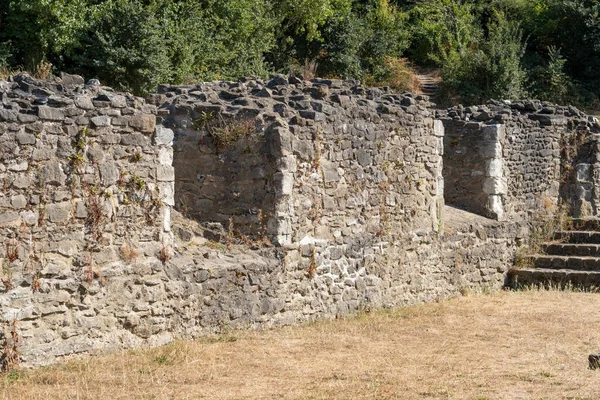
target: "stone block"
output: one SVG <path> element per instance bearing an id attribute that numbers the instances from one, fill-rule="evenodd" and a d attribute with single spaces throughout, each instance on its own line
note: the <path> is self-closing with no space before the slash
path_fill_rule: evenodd
<path id="1" fill-rule="evenodd" d="M 159 146 L 173 146 L 174 132 L 170 129 L 166 128 L 161 125 L 155 127 L 154 143 Z"/>
<path id="2" fill-rule="evenodd" d="M 489 177 L 484 180 L 483 185 L 483 192 L 490 195 L 499 195 L 507 193 L 507 183 L 505 179 L 497 177 Z"/>
<path id="3" fill-rule="evenodd" d="M 117 165 L 111 162 L 101 164 L 99 168 L 101 181 L 103 185 L 108 186 L 114 185 L 119 181 L 120 175 L 120 171 Z"/>
<path id="4" fill-rule="evenodd" d="M 63 224 L 69 221 L 71 217 L 72 204 L 69 202 L 61 202 L 63 203 L 51 204 L 46 205 L 46 213 L 48 220 L 54 223 L 59 224 Z"/>
<path id="5" fill-rule="evenodd" d="M 91 120 L 92 124 L 96 127 L 106 127 L 111 125 L 111 117 L 107 116 L 98 116 L 91 118 Z"/>
<path id="6" fill-rule="evenodd" d="M 16 135 L 17 140 L 20 145 L 34 145 L 36 142 L 36 138 L 33 134 L 29 134 L 22 131 Z"/>
<path id="7" fill-rule="evenodd" d="M 82 109 L 86 110 L 90 110 L 94 109 L 94 105 L 91 98 L 85 95 L 81 95 L 79 96 L 75 96 L 75 97 L 74 101 L 76 106 Z"/>
<path id="8" fill-rule="evenodd" d="M 321 160 L 321 167 L 323 172 L 325 183 L 339 182 L 340 176 L 338 172 L 337 164 L 326 160 Z"/>
<path id="9" fill-rule="evenodd" d="M 11 205 L 13 209 L 24 209 L 27 204 L 27 198 L 23 195 L 17 195 L 11 197 Z"/>
<path id="10" fill-rule="evenodd" d="M 141 113 L 133 116 L 130 121 L 129 126 L 143 133 L 148 134 L 153 133 L 155 128 L 156 121 L 156 117 L 151 114 L 141 114 Z"/>
<path id="11" fill-rule="evenodd" d="M 67 176 L 63 171 L 60 162 L 49 162 L 44 167 L 39 170 L 39 182 L 43 185 L 48 184 L 52 185 L 61 186 L 65 184 Z"/>
<path id="12" fill-rule="evenodd" d="M 65 118 L 64 112 L 61 109 L 48 107 L 46 106 L 40 106 L 38 109 L 38 115 L 41 119 L 45 120 L 54 121 L 63 121 Z"/>
<path id="13" fill-rule="evenodd" d="M 495 177 L 499 178 L 503 177 L 503 168 L 504 166 L 503 159 L 499 158 L 496 158 L 486 161 L 486 174 L 484 174 L 488 177 Z"/>
<path id="14" fill-rule="evenodd" d="M 167 182 L 174 181 L 175 179 L 175 171 L 173 167 L 172 166 L 164 165 L 159 165 L 156 169 L 156 176 L 158 181 L 161 182 Z"/>
<path id="15" fill-rule="evenodd" d="M 8 169 L 9 171 L 20 172 L 27 171 L 29 167 L 29 165 L 27 161 L 22 161 L 14 163 L 8 165 Z"/>
<path id="16" fill-rule="evenodd" d="M 577 164 L 575 168 L 576 170 L 576 178 L 577 182 L 590 182 L 592 174 L 591 175 L 592 167 L 590 164 Z"/>

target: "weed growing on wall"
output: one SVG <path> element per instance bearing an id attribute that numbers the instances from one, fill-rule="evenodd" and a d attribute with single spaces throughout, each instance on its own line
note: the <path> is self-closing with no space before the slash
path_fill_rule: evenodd
<path id="1" fill-rule="evenodd" d="M 19 344 L 21 339 L 17 329 L 17 320 L 4 323 L 3 332 L 1 333 L 0 340 L 2 343 L 2 347 L 0 355 L 0 372 L 7 373 L 14 369 L 20 363 Z"/>
<path id="2" fill-rule="evenodd" d="M 201 116 L 192 123 L 193 128 L 200 131 L 206 131 L 207 135 L 211 138 L 213 143 L 218 150 L 225 150 L 243 138 L 248 137 L 254 133 L 256 129 L 256 121 L 253 117 L 252 119 L 238 118 L 228 119 L 221 114 L 216 114 L 208 112 L 203 112 Z"/>

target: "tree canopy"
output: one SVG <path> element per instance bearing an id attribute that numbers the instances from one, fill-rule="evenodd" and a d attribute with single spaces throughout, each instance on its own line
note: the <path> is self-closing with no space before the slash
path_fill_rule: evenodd
<path id="1" fill-rule="evenodd" d="M 370 83 L 395 86 L 399 91 L 411 89 L 404 83 L 412 67 L 437 69 L 443 79 L 442 101 L 482 101 L 488 98 L 513 98 L 527 96 L 597 107 L 600 94 L 600 0 L 227 0 L 0 0 L 0 67 L 5 71 L 24 70 L 35 71 L 40 64 L 52 64 L 53 69 L 82 74 L 88 78 L 99 78 L 103 83 L 142 94 L 153 90 L 158 83 L 185 83 L 216 79 L 235 79 L 244 75 L 262 76 L 275 72 L 303 72 L 308 75 L 366 80 Z"/>

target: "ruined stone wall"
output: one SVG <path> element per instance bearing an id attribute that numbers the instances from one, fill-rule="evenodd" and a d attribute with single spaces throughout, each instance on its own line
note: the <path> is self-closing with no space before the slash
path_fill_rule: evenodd
<path id="1" fill-rule="evenodd" d="M 4 188 L 0 193 L 0 316 L 4 322 L 19 320 L 19 331 L 29 351 L 24 354 L 25 361 L 42 360 L 84 349 L 95 349 L 94 338 L 102 338 L 104 330 L 123 325 L 126 319 L 123 309 L 111 313 L 96 300 L 106 294 L 104 287 L 111 279 L 160 265 L 161 252 L 170 246 L 169 204 L 173 202 L 172 132 L 155 126 L 155 107 L 144 103 L 142 99 L 117 93 L 99 85 L 68 84 L 59 80 L 41 83 L 21 74 L 10 82 L 0 82 L 0 184 Z"/>
<path id="2" fill-rule="evenodd" d="M 269 327 L 343 315 L 357 310 L 402 305 L 447 298 L 466 291 L 501 287 L 515 254 L 518 224 L 502 223 L 443 206 L 443 125 L 435 118 L 426 97 L 393 94 L 387 89 L 368 89 L 353 81 L 321 80 L 306 81 L 278 76 L 268 80 L 245 80 L 180 87 L 164 86 L 145 103 L 140 99 L 94 85 L 78 85 L 63 91 L 60 82 L 42 84 L 22 77 L 4 85 L 0 142 L 13 147 L 3 153 L 1 178 L 9 178 L 0 209 L 3 220 L 2 232 L 18 251 L 18 258 L 10 262 L 2 277 L 11 281 L 0 290 L 3 323 L 15 321 L 20 341 L 19 355 L 25 364 L 44 364 L 72 354 L 163 344 L 175 338 L 191 338 L 232 328 Z M 182 211 L 171 220 L 170 205 Z M 1 254 L 4 260 L 10 258 L 8 246 Z M 176 151 L 171 159 L 171 139 Z M 172 244 L 171 227 L 177 234 Z"/>
<path id="3" fill-rule="evenodd" d="M 554 211 L 562 195 L 563 202 L 570 203 L 575 199 L 575 191 L 562 186 L 569 184 L 568 174 L 573 162 L 565 152 L 567 148 L 566 144 L 578 129 L 590 130 L 591 123 L 584 114 L 572 107 L 562 107 L 536 101 L 517 101 L 510 103 L 492 102 L 484 106 L 458 107 L 441 114 L 446 130 L 445 149 L 446 153 L 444 175 L 447 179 L 446 199 L 451 204 L 456 204 L 477 213 L 498 219 L 514 219 L 529 221 Z M 591 198 L 591 184 L 586 197 Z"/>

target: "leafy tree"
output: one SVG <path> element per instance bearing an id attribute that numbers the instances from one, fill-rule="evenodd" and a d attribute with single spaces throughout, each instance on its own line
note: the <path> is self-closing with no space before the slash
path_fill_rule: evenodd
<path id="1" fill-rule="evenodd" d="M 70 55 L 71 67 L 85 76 L 99 78 L 102 82 L 123 90 L 130 89 L 137 93 L 143 93 L 154 89 L 157 84 L 170 81 L 171 74 L 167 50 L 163 38 L 161 25 L 152 13 L 138 1 L 116 0 L 103 3 L 99 19 L 78 37 L 78 45 L 73 48 Z"/>
<path id="2" fill-rule="evenodd" d="M 497 14 L 497 20 L 488 26 L 488 37 L 481 41 L 477 47 L 470 47 L 451 54 L 442 70 L 446 92 L 452 95 L 458 95 L 461 100 L 468 103 L 478 103 L 488 98 L 498 98 L 502 99 L 521 98 L 525 96 L 526 73 L 521 62 L 525 46 L 523 42 L 522 32 L 518 24 L 506 20 L 503 15 Z"/>
<path id="3" fill-rule="evenodd" d="M 89 4 L 84 0 L 0 0 L 0 43 L 4 43 L 5 50 L 9 46 L 13 57 L 11 64 L 33 70 L 40 61 L 49 59 L 53 62 L 60 63 L 62 52 L 71 46 L 77 39 L 77 34 L 93 16 L 97 8 L 93 5 Z"/>

